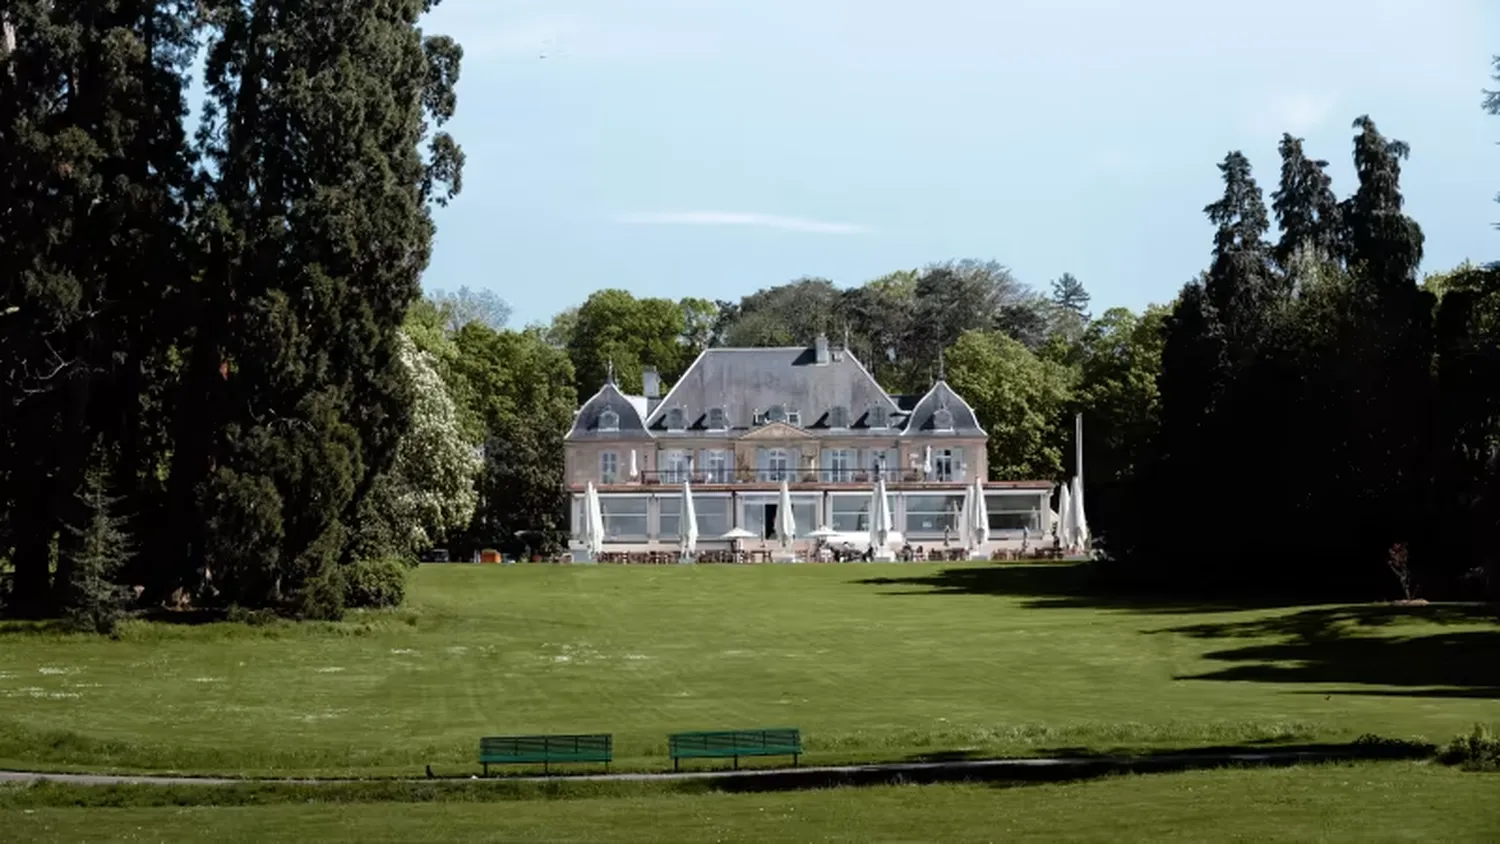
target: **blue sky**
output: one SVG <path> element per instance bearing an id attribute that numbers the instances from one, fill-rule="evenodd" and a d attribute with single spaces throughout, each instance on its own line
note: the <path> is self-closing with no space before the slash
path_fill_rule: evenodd
<path id="1" fill-rule="evenodd" d="M 543 321 L 601 287 L 622 287 L 643 296 L 731 298 L 808 274 L 848 285 L 945 258 L 995 258 L 1036 287 L 1069 270 L 1092 291 L 1096 308 L 1164 301 L 1206 264 L 1212 233 L 1200 210 L 1220 193 L 1216 164 L 1230 148 L 1246 151 L 1267 194 L 1274 188 L 1280 132 L 1306 136 L 1311 153 L 1329 159 L 1340 195 L 1351 190 L 1350 122 L 1361 113 L 1414 148 L 1403 179 L 1409 209 L 1428 234 L 1426 270 L 1499 257 L 1500 121 L 1478 108 L 1492 53 L 1500 52 L 1500 4 L 1490 0 L 1262 0 L 1249 8 L 1199 0 L 509 0 L 445 0 L 425 23 L 428 31 L 454 35 L 465 47 L 458 116 L 449 126 L 468 153 L 463 195 L 438 214 L 439 236 L 425 286 L 491 288 L 513 304 L 515 324 Z"/>

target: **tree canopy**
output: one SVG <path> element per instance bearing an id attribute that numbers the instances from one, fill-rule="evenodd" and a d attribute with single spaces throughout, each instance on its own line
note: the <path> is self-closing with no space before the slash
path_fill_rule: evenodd
<path id="1" fill-rule="evenodd" d="M 150 602 L 264 608 L 299 617 L 336 618 L 346 607 L 400 599 L 386 576 L 439 541 L 460 557 L 484 548 L 545 555 L 564 546 L 568 504 L 562 445 L 576 406 L 608 380 L 639 394 L 650 366 L 668 389 L 707 347 L 809 345 L 818 334 L 851 351 L 892 394 L 921 395 L 942 377 L 971 403 L 988 433 L 991 478 L 1063 480 L 1071 474 L 1072 415 L 1083 413 L 1090 523 L 1111 574 L 1168 590 L 1294 589 L 1309 594 L 1390 591 L 1392 561 L 1412 569 L 1401 584 L 1438 596 L 1494 589 L 1500 501 L 1500 268 L 1472 263 L 1421 276 L 1425 234 L 1406 209 L 1401 175 L 1413 150 L 1362 115 L 1351 124 L 1355 180 L 1340 199 L 1326 162 L 1290 133 L 1274 139 L 1281 163 L 1268 201 L 1242 150 L 1219 160 L 1220 192 L 1202 208 L 1213 231 L 1207 264 L 1167 305 L 1093 312 L 1085 285 L 1065 271 L 1039 291 L 995 259 L 943 259 L 850 285 L 804 276 L 729 300 L 660 298 L 601 288 L 545 326 L 513 330 L 502 289 L 420 287 L 434 241 L 432 210 L 459 192 L 465 155 L 443 126 L 455 115 L 462 48 L 419 25 L 432 0 L 339 4 L 158 0 L 90 4 L 13 0 L 0 15 L 0 602 L 9 615 L 63 615 L 104 631 L 132 585 Z M 200 82 L 202 120 L 190 126 L 185 93 Z M 1500 92 L 1485 91 L 1482 108 L 1500 115 Z"/>

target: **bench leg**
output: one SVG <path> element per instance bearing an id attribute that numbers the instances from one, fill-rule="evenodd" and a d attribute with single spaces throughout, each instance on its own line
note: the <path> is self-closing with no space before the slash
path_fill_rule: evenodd
<path id="1" fill-rule="evenodd" d="M 739 768 L 739 758 L 737 755 L 733 757 L 733 769 L 737 771 Z"/>
<path id="2" fill-rule="evenodd" d="M 674 772 L 680 771 L 680 757 L 673 757 L 674 767 Z"/>
<path id="3" fill-rule="evenodd" d="M 794 767 L 798 767 L 800 754 L 793 754 L 794 760 Z"/>
<path id="4" fill-rule="evenodd" d="M 482 763 L 483 767 L 483 776 L 488 777 L 488 763 Z"/>
<path id="5" fill-rule="evenodd" d="M 550 774 L 549 764 L 548 760 L 544 760 L 544 775 Z"/>

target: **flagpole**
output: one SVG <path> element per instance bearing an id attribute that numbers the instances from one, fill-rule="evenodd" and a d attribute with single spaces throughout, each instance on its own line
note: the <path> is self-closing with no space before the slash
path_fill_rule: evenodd
<path id="1" fill-rule="evenodd" d="M 1077 482 L 1076 495 L 1076 509 L 1081 516 L 1085 513 L 1084 500 L 1083 414 L 1079 412 L 1075 416 L 1075 466 Z M 1083 543 L 1083 549 L 1086 554 L 1091 545 L 1091 532 L 1084 534 Z"/>
<path id="2" fill-rule="evenodd" d="M 1082 486 L 1084 470 L 1083 465 L 1083 414 L 1080 412 L 1075 415 L 1075 468 L 1076 474 L 1079 479 L 1080 486 Z"/>

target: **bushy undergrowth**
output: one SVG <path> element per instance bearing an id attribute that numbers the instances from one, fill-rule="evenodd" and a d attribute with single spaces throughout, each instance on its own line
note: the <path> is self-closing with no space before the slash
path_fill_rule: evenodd
<path id="1" fill-rule="evenodd" d="M 1482 725 L 1476 725 L 1470 734 L 1456 738 L 1443 749 L 1439 756 L 1440 761 L 1469 770 L 1480 771 L 1500 771 L 1500 738 Z"/>
<path id="2" fill-rule="evenodd" d="M 406 583 L 410 568 L 404 561 L 393 557 L 383 557 L 374 559 L 358 561 L 346 567 L 344 574 L 344 605 L 348 608 L 389 608 L 399 606 L 405 598 Z"/>

